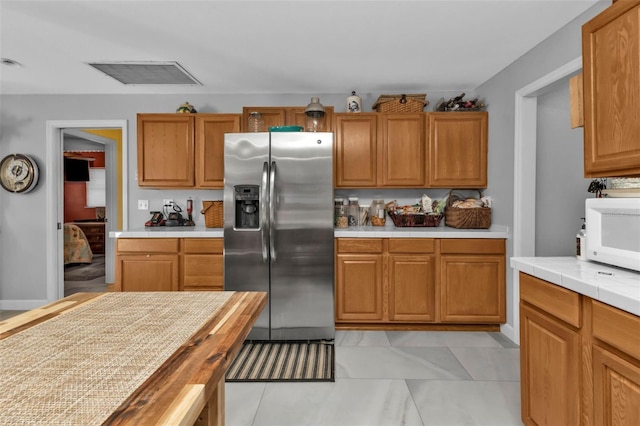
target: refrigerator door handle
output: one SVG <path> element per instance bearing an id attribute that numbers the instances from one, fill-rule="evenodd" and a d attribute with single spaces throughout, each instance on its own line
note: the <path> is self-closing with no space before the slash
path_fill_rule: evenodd
<path id="1" fill-rule="evenodd" d="M 268 211 L 268 204 L 269 172 L 269 167 L 268 162 L 264 162 L 263 166 L 261 183 L 260 206 L 260 215 L 261 243 L 262 259 L 263 263 L 267 263 L 269 254 L 267 240 L 269 235 L 270 229 L 268 222 L 269 218 Z"/>
<path id="2" fill-rule="evenodd" d="M 276 226 L 276 219 L 275 215 L 276 209 L 275 203 L 277 202 L 276 185 L 276 163 L 274 160 L 271 164 L 271 167 L 269 179 L 269 237 L 270 255 L 272 263 L 276 261 L 276 252 L 275 248 L 276 244 L 275 230 Z"/>

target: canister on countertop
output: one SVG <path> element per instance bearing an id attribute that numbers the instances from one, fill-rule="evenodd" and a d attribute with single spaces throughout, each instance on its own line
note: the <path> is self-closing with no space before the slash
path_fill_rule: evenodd
<path id="1" fill-rule="evenodd" d="M 359 206 L 358 197 L 348 197 L 349 204 L 348 205 L 348 223 L 349 227 L 353 227 L 358 226 Z"/>
<path id="2" fill-rule="evenodd" d="M 334 200 L 334 224 L 336 228 L 347 228 L 348 226 L 347 207 L 344 202 L 344 198 L 340 197 L 336 197 Z"/>
<path id="3" fill-rule="evenodd" d="M 386 214 L 384 201 L 381 199 L 374 199 L 371 205 L 370 210 L 370 218 L 372 226 L 385 226 L 386 222 Z"/>
<path id="4" fill-rule="evenodd" d="M 358 226 L 366 226 L 370 225 L 370 219 L 369 215 L 370 207 L 369 205 L 360 205 L 359 210 Z"/>

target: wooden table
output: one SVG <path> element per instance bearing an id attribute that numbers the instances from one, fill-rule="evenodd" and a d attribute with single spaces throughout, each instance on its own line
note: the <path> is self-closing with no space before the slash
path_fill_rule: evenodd
<path id="1" fill-rule="evenodd" d="M 10 416 L 23 414 L 30 424 L 65 424 L 154 425 L 224 425 L 224 382 L 225 372 L 236 355 L 267 300 L 265 292 L 179 292 L 133 293 L 78 293 L 48 305 L 0 322 L 0 405 L 0 423 L 12 421 Z M 91 395 L 85 404 L 90 408 L 113 399 L 113 407 L 102 407 L 103 411 L 97 415 L 100 421 L 76 420 L 81 406 L 76 410 L 76 399 L 84 400 L 86 395 Z M 141 376 L 129 385 L 134 387 L 119 399 L 113 389 L 120 390 L 131 377 Z M 67 395 L 54 386 L 69 390 L 73 403 L 56 407 Z M 43 395 L 54 395 L 48 408 L 42 408 Z M 146 363 L 144 356 L 157 359 L 157 366 Z M 174 317 L 182 319 L 173 332 Z M 155 342 L 150 350 L 144 348 L 147 342 Z M 202 306 L 216 306 L 207 312 Z M 23 388 L 19 393 L 5 390 Z M 168 350 L 166 358 L 157 354 Z M 188 338 L 175 338 L 183 332 Z M 148 375 L 144 371 L 145 366 L 151 369 Z M 127 311 L 126 304 L 136 307 Z M 69 359 L 62 358 L 67 351 Z"/>

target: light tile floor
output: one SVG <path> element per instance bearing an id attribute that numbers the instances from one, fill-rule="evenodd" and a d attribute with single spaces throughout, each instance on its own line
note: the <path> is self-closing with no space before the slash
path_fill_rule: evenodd
<path id="1" fill-rule="evenodd" d="M 365 331 L 337 331 L 335 340 L 336 372 L 336 383 L 226 383 L 226 425 L 231 426 L 282 426 L 323 425 L 327 426 L 420 425 L 448 426 L 471 425 L 487 426 L 520 425 L 519 347 L 499 333 L 474 332 Z"/>

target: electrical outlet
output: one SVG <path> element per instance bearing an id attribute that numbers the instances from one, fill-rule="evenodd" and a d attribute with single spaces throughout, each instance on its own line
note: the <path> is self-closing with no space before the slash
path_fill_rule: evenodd
<path id="1" fill-rule="evenodd" d="M 163 206 L 173 205 L 171 204 L 173 204 L 173 200 L 171 199 L 164 199 L 163 202 Z"/>
<path id="2" fill-rule="evenodd" d="M 149 210 L 149 201 L 147 200 L 138 200 L 138 210 Z"/>

